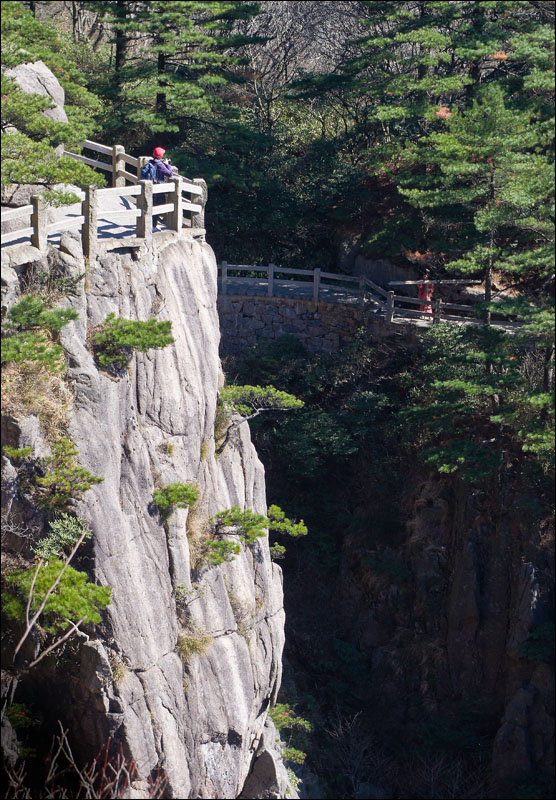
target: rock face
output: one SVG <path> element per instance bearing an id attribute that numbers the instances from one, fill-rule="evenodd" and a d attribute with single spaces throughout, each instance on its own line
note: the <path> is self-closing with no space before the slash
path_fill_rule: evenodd
<path id="1" fill-rule="evenodd" d="M 65 92 L 57 79 L 50 69 L 41 61 L 30 63 L 22 63 L 11 69 L 5 70 L 5 75 L 13 79 L 22 92 L 33 94 L 37 94 L 51 100 L 55 107 L 45 109 L 41 112 L 46 117 L 58 122 L 69 122 L 64 108 Z"/>
<path id="2" fill-rule="evenodd" d="M 154 250 L 133 258 L 130 252 L 105 253 L 89 269 L 86 291 L 71 299 L 80 317 L 64 329 L 63 338 L 75 400 L 70 434 L 78 447 L 82 465 L 105 481 L 86 493 L 77 511 L 94 529 L 94 570 L 98 581 L 113 588 L 102 639 L 82 642 L 80 673 L 71 687 L 75 731 L 92 754 L 116 731 L 138 768 L 137 797 L 151 774 L 165 775 L 171 797 L 238 797 L 259 747 L 268 709 L 279 687 L 284 634 L 281 571 L 271 560 L 266 538 L 218 568 L 195 562 L 211 514 L 234 505 L 266 513 L 264 474 L 245 425 L 217 459 L 214 430 L 218 387 L 222 379 L 218 354 L 219 332 L 216 305 L 216 264 L 211 248 L 202 241 L 161 235 Z M 133 355 L 127 374 L 118 379 L 98 371 L 87 345 L 87 333 L 111 312 L 129 319 L 171 320 L 174 345 Z M 177 509 L 164 526 L 152 502 L 153 490 L 176 481 L 197 485 L 200 498 L 193 509 Z M 182 603 L 177 610 L 175 591 L 178 585 Z"/>
<path id="3" fill-rule="evenodd" d="M 550 665 L 523 656 L 529 637 L 550 620 L 554 574 L 554 537 L 550 521 L 533 527 L 526 514 L 517 510 L 523 501 L 519 486 L 506 475 L 494 491 L 469 489 L 461 482 L 416 470 L 406 500 L 406 533 L 397 547 L 379 549 L 385 562 L 390 564 L 390 577 L 365 563 L 364 538 L 346 542 L 341 573 L 335 595 L 339 605 L 345 603 L 343 615 L 350 638 L 371 659 L 373 684 L 380 686 L 379 711 L 401 728 L 414 713 L 445 714 L 447 719 L 460 720 L 462 707 L 469 716 L 453 730 L 463 743 L 479 720 L 492 744 L 492 770 L 488 777 L 490 798 L 510 796 L 518 782 L 528 775 L 554 773 L 554 672 Z M 406 700 L 400 699 L 405 686 Z"/>

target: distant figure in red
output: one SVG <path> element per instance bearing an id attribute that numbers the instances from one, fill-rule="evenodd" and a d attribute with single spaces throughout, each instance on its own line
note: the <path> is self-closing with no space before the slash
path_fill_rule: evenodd
<path id="1" fill-rule="evenodd" d="M 422 282 L 419 282 L 417 286 L 418 296 L 419 300 L 426 301 L 428 303 L 420 305 L 419 310 L 428 313 L 432 313 L 432 305 L 430 304 L 435 286 L 429 280 L 428 274 L 425 274 Z"/>

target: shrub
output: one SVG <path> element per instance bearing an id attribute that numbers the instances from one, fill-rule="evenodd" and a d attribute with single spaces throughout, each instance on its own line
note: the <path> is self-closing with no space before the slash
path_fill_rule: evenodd
<path id="1" fill-rule="evenodd" d="M 78 317 L 77 312 L 71 308 L 61 309 L 46 309 L 42 298 L 29 294 L 23 296 L 7 313 L 7 317 L 4 330 L 11 333 L 39 329 L 44 329 L 53 334 L 59 333 L 62 327 Z"/>
<path id="2" fill-rule="evenodd" d="M 220 390 L 220 399 L 235 411 L 245 417 L 250 419 L 265 411 L 286 411 L 303 407 L 303 401 L 286 392 L 277 389 L 272 386 L 263 387 L 246 385 L 242 386 L 231 385 Z"/>
<path id="3" fill-rule="evenodd" d="M 279 534 L 295 537 L 307 535 L 308 530 L 302 519 L 299 523 L 294 523 L 289 519 L 285 515 L 281 508 L 276 505 L 271 505 L 268 509 L 269 531 Z"/>
<path id="4" fill-rule="evenodd" d="M 269 714 L 282 738 L 287 733 L 287 745 L 282 753 L 284 761 L 291 764 L 300 765 L 304 763 L 306 757 L 306 753 L 298 747 L 307 747 L 307 735 L 313 731 L 313 726 L 309 721 L 298 715 L 290 704 L 286 703 L 277 703 L 274 707 L 269 710 Z"/>
<path id="5" fill-rule="evenodd" d="M 68 620 L 75 622 L 82 620 L 89 623 L 99 623 L 101 619 L 99 611 L 107 607 L 110 602 L 111 589 L 107 586 L 98 586 L 89 582 L 87 574 L 67 566 L 58 585 L 48 598 L 41 616 L 41 627 L 48 633 L 53 634 L 60 633 L 68 627 Z M 64 563 L 58 559 L 53 559 L 49 562 L 43 564 L 37 569 L 17 570 L 5 577 L 7 587 L 2 596 L 2 608 L 8 618 L 20 622 L 25 620 L 25 611 L 34 576 L 36 575 L 31 606 L 31 614 L 39 608 L 47 592 L 52 586 L 64 567 Z"/>
<path id="6" fill-rule="evenodd" d="M 64 509 L 71 499 L 77 499 L 94 484 L 97 484 L 105 480 L 101 477 L 93 475 L 77 463 L 76 457 L 78 452 L 74 443 L 69 438 L 63 438 L 52 445 L 53 455 L 42 459 L 42 464 L 47 470 L 45 476 L 36 478 L 36 484 L 46 490 L 40 494 L 38 501 L 41 506 L 48 509 Z"/>
<path id="7" fill-rule="evenodd" d="M 241 548 L 239 543 L 226 540 L 216 540 L 212 539 L 207 543 L 208 551 L 208 560 L 211 565 L 217 565 L 227 561 L 231 561 L 235 555 L 240 553 Z"/>
<path id="8" fill-rule="evenodd" d="M 53 373 L 64 369 L 63 352 L 61 346 L 53 342 L 51 338 L 58 335 L 62 327 L 79 316 L 73 309 L 46 309 L 40 296 L 25 295 L 7 313 L 1 348 L 1 363 L 32 361 L 38 362 Z"/>
<path id="9" fill-rule="evenodd" d="M 65 367 L 62 357 L 63 351 L 61 346 L 50 341 L 41 333 L 22 332 L 2 339 L 1 348 L 1 358 L 2 364 L 10 362 L 20 363 L 24 361 L 37 361 L 52 372 L 59 372 Z"/>
<path id="10" fill-rule="evenodd" d="M 307 529 L 302 520 L 296 524 L 292 523 L 278 506 L 272 505 L 269 509 L 269 517 L 248 510 L 242 511 L 236 506 L 218 513 L 211 520 L 214 526 L 216 536 L 225 534 L 238 537 L 239 541 L 251 547 L 257 539 L 263 537 L 267 530 L 296 537 L 307 534 Z M 229 561 L 240 552 L 240 544 L 236 542 L 220 539 L 211 539 L 208 543 L 209 560 L 210 564 L 219 564 L 225 561 Z M 286 551 L 285 547 L 276 543 L 270 548 L 272 557 L 277 558 L 282 558 Z"/>
<path id="11" fill-rule="evenodd" d="M 84 538 L 91 538 L 92 532 L 84 520 L 70 515 L 66 513 L 61 513 L 54 521 L 50 522 L 50 530 L 46 537 L 40 540 L 33 549 L 36 555 L 46 560 L 63 556 L 69 554 L 79 539 L 84 533 Z"/>
<path id="12" fill-rule="evenodd" d="M 116 318 L 114 313 L 110 313 L 107 317 L 101 331 L 95 334 L 92 340 L 98 363 L 105 367 L 125 367 L 129 360 L 134 349 L 144 352 L 150 349 L 159 349 L 172 344 L 175 340 L 170 336 L 171 326 L 171 321 L 138 321 Z"/>
<path id="13" fill-rule="evenodd" d="M 294 764 L 301 765 L 303 764 L 306 758 L 306 753 L 296 748 L 292 747 L 286 747 L 283 751 L 282 755 L 285 762 L 289 762 Z"/>
<path id="14" fill-rule="evenodd" d="M 285 547 L 275 542 L 269 549 L 272 558 L 276 560 L 282 559 L 285 555 L 286 551 Z"/>
<path id="15" fill-rule="evenodd" d="M 185 666 L 189 663 L 194 655 L 203 655 L 208 649 L 213 640 L 212 635 L 197 628 L 192 628 L 188 630 L 180 632 L 177 637 L 177 641 L 175 649 Z"/>
<path id="16" fill-rule="evenodd" d="M 279 732 L 286 730 L 290 731 L 295 730 L 301 731 L 309 734 L 313 729 L 313 725 L 307 720 L 299 716 L 291 705 L 287 703 L 277 703 L 274 707 L 270 709 L 269 714 L 274 724 Z"/>
<path id="17" fill-rule="evenodd" d="M 153 496 L 153 502 L 156 504 L 163 519 L 167 519 L 171 514 L 175 508 L 183 508 L 194 505 L 198 498 L 198 493 L 194 485 L 177 482 L 166 485 L 162 490 L 155 490 Z"/>
<path id="18" fill-rule="evenodd" d="M 19 448 L 15 448 L 8 446 L 3 446 L 2 450 L 5 456 L 10 459 L 17 462 L 22 459 L 31 455 L 32 451 L 30 447 Z"/>
<path id="19" fill-rule="evenodd" d="M 268 519 L 264 515 L 258 514 L 248 509 L 242 511 L 238 506 L 233 506 L 232 508 L 219 512 L 214 516 L 213 522 L 218 533 L 224 528 L 234 528 L 235 532 L 231 535 L 238 535 L 241 541 L 250 545 L 254 543 L 256 539 L 264 536 L 268 525 Z"/>

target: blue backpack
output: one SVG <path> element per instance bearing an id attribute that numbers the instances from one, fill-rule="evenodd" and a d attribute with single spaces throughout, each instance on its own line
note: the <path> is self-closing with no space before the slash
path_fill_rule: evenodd
<path id="1" fill-rule="evenodd" d="M 142 167 L 140 175 L 142 180 L 149 180 L 155 182 L 157 181 L 157 167 L 155 162 L 152 160 Z"/>

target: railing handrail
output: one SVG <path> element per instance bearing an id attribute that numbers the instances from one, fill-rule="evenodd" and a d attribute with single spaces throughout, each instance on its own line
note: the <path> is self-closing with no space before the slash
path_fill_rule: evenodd
<path id="1" fill-rule="evenodd" d="M 313 292 L 312 301 L 316 302 L 324 300 L 321 294 L 321 286 L 329 287 L 340 281 L 357 284 L 359 289 L 348 290 L 359 296 L 359 304 L 365 307 L 368 301 L 384 312 L 386 322 L 392 322 L 395 317 L 395 310 L 402 311 L 405 318 L 416 318 L 425 319 L 437 323 L 443 319 L 469 321 L 476 319 L 475 304 L 465 305 L 445 302 L 439 297 L 429 300 L 418 299 L 395 294 L 393 290 L 388 291 L 364 276 L 348 276 L 337 273 L 322 272 L 319 268 L 312 270 L 289 268 L 283 268 L 273 264 L 265 265 L 243 265 L 229 264 L 225 261 L 216 266 L 221 275 L 220 287 L 222 296 L 228 294 L 228 282 L 230 278 L 235 282 L 247 285 L 260 284 L 261 278 L 244 277 L 236 275 L 230 277 L 229 272 L 261 272 L 263 281 L 267 276 L 268 284 L 267 296 L 274 297 L 276 276 L 281 274 L 294 275 L 312 275 Z M 287 288 L 306 287 L 312 282 L 284 278 L 281 284 L 287 284 Z M 379 300 L 365 291 L 369 288 L 386 298 L 386 302 Z M 445 311 L 458 311 L 467 313 L 467 317 L 450 315 Z M 418 306 L 418 309 L 401 308 L 395 302 Z"/>
<path id="2" fill-rule="evenodd" d="M 189 227 L 204 231 L 204 209 L 206 202 L 206 183 L 201 179 L 191 179 L 181 175 L 173 168 L 174 176 L 168 183 L 156 184 L 141 179 L 141 169 L 151 156 L 135 157 L 125 153 L 124 147 L 120 145 L 107 146 L 87 139 L 78 144 L 83 149 L 111 157 L 111 163 L 70 151 L 63 148 L 62 153 L 94 168 L 112 173 L 112 186 L 101 189 L 90 187 L 87 193 L 79 191 L 78 196 L 83 205 L 82 214 L 74 217 L 67 216 L 53 223 L 47 223 L 47 207 L 41 195 L 33 196 L 31 205 L 2 211 L 0 218 L 2 223 L 29 215 L 31 219 L 31 226 L 4 234 L 0 239 L 0 244 L 14 247 L 13 241 L 29 237 L 33 245 L 42 251 L 46 245 L 49 234 L 67 227 L 82 226 L 82 235 L 85 254 L 90 256 L 95 249 L 94 244 L 98 237 L 98 201 L 112 195 L 123 197 L 137 198 L 137 207 L 132 203 L 132 208 L 112 210 L 109 215 L 128 214 L 137 218 L 136 240 L 149 238 L 152 217 L 169 214 L 169 228 L 178 231 L 184 226 L 183 215 L 189 214 Z M 168 202 L 153 207 L 153 195 L 169 195 Z M 126 164 L 136 168 L 135 174 L 125 170 Z M 91 199 L 95 207 L 95 215 L 90 213 Z M 148 226 L 141 222 L 148 217 Z M 150 184 L 150 191 L 146 190 L 145 183 Z"/>

